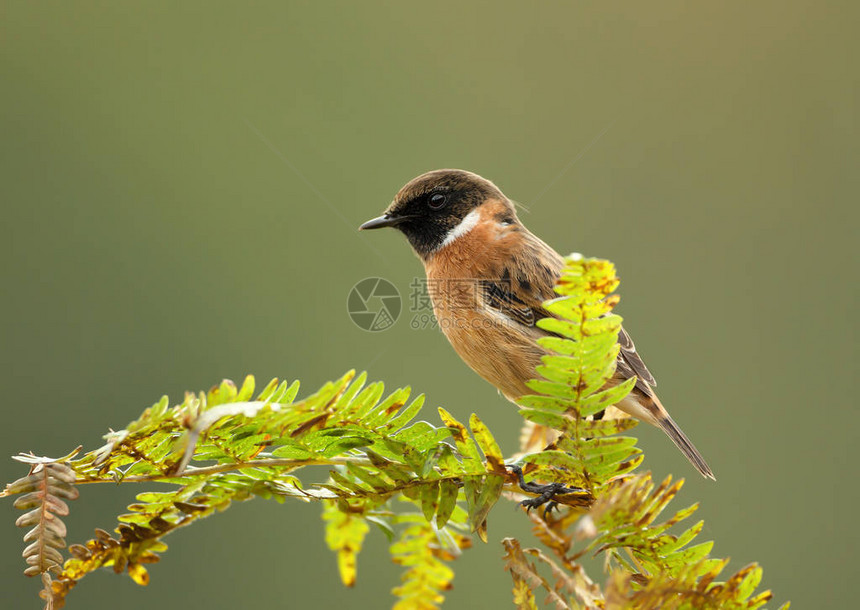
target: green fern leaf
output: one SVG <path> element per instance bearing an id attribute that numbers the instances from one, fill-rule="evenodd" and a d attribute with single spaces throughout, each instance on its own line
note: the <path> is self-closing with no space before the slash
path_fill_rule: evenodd
<path id="1" fill-rule="evenodd" d="M 323 505 L 323 518 L 326 523 L 326 542 L 330 549 L 337 553 L 337 563 L 342 582 L 345 586 L 350 587 L 354 586 L 357 576 L 357 556 L 360 551 L 369 528 L 365 520 L 339 509 L 335 502 L 325 501 Z"/>

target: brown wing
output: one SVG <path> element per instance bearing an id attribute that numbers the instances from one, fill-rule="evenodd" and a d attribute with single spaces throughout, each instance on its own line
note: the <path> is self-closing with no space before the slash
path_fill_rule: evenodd
<path id="1" fill-rule="evenodd" d="M 485 304 L 523 325 L 530 327 L 534 326 L 537 318 L 534 309 L 523 301 L 513 290 L 510 279 L 499 278 L 490 280 L 481 280 L 480 284 L 484 297 Z"/>
<path id="2" fill-rule="evenodd" d="M 654 393 L 651 387 L 656 386 L 656 381 L 654 377 L 648 369 L 638 353 L 632 340 L 626 330 L 622 327 L 619 333 L 618 341 L 621 348 L 618 356 L 617 369 L 626 379 L 633 377 L 637 377 L 636 387 L 643 391 L 651 397 Z"/>
<path id="3" fill-rule="evenodd" d="M 552 315 L 542 307 L 543 301 L 556 297 L 554 286 L 564 264 L 563 258 L 539 238 L 524 229 L 524 245 L 512 268 L 517 271 L 513 274 L 508 268 L 502 269 L 498 279 L 482 281 L 486 304 L 525 326 L 534 327 L 537 320 Z M 636 350 L 635 345 L 626 330 L 621 328 L 618 339 L 620 349 L 617 361 L 617 371 L 624 379 L 637 378 L 636 386 L 647 395 L 654 396 L 652 386 L 656 386 L 656 381 Z"/>
<path id="4" fill-rule="evenodd" d="M 512 265 L 499 269 L 496 278 L 481 281 L 485 304 L 512 319 L 528 327 L 534 327 L 537 320 L 552 315 L 542 308 L 542 302 L 557 296 L 553 288 L 563 266 L 563 259 L 552 249 L 538 238 L 522 228 L 524 246 L 518 249 Z M 545 331 L 537 330 L 540 334 Z"/>

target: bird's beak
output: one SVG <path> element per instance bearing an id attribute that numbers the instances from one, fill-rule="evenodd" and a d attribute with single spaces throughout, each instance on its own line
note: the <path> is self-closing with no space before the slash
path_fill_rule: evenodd
<path id="1" fill-rule="evenodd" d="M 393 216 L 389 214 L 385 214 L 385 215 L 375 218 L 366 222 L 359 227 L 359 230 L 367 230 L 388 227 L 392 227 L 396 226 L 409 218 L 408 216 Z"/>

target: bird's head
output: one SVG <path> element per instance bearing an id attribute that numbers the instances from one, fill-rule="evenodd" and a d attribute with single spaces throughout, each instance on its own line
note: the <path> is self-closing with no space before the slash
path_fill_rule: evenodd
<path id="1" fill-rule="evenodd" d="M 516 215 L 513 206 L 494 184 L 478 175 L 467 171 L 454 169 L 440 169 L 420 175 L 401 188 L 383 215 L 361 225 L 360 229 L 365 230 L 394 226 L 406 236 L 416 253 L 425 260 L 460 233 L 467 232 L 480 220 L 479 207 L 488 201 L 501 202 L 510 213 L 510 222 L 516 222 Z"/>

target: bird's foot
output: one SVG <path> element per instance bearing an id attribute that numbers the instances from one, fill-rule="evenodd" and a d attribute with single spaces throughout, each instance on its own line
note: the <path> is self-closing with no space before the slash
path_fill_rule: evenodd
<path id="1" fill-rule="evenodd" d="M 512 465 L 507 467 L 517 476 L 519 487 L 525 492 L 533 494 L 537 494 L 537 497 L 529 498 L 520 502 L 522 506 L 526 507 L 527 511 L 545 505 L 543 516 L 545 520 L 547 515 L 557 508 L 558 504 L 554 499 L 556 495 L 561 495 L 579 493 L 590 493 L 586 490 L 578 487 L 569 487 L 560 483 L 539 484 L 524 481 L 523 470 L 518 466 Z"/>

